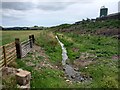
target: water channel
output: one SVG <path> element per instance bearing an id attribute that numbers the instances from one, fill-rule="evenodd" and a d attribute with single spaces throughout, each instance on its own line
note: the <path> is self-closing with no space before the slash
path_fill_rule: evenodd
<path id="1" fill-rule="evenodd" d="M 80 72 L 74 70 L 74 68 L 70 65 L 66 63 L 66 60 L 68 60 L 68 57 L 66 48 L 65 48 L 63 43 L 61 42 L 57 36 L 56 37 L 56 38 L 61 46 L 62 50 L 62 64 L 65 71 L 65 73 L 68 77 L 70 80 L 75 81 L 83 81 L 84 79 L 80 74 Z"/>

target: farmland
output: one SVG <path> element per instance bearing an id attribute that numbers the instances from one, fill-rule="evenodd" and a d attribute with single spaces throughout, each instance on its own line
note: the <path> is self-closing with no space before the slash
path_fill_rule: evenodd
<path id="1" fill-rule="evenodd" d="M 2 38 L 2 42 L 0 42 L 0 45 L 3 45 L 14 41 L 16 37 L 17 38 L 20 38 L 21 42 L 22 41 L 26 39 L 28 39 L 28 37 L 30 34 L 34 34 L 36 37 L 39 33 L 39 31 L 0 31 L 1 35 L 0 33 L 0 37 L 2 37 L 1 40 Z"/>

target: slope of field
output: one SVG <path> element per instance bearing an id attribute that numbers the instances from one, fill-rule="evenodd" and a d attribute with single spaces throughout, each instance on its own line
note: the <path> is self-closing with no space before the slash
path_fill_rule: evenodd
<path id="1" fill-rule="evenodd" d="M 73 32 L 77 34 L 90 34 L 103 35 L 110 36 L 115 35 L 119 35 L 120 33 L 119 28 L 120 30 L 119 22 L 120 24 L 120 20 L 115 19 L 117 20 L 112 19 L 114 20 L 97 21 L 92 21 L 88 20 L 84 21 L 84 20 L 79 23 L 68 25 L 70 24 L 65 24 L 55 27 L 51 28 L 54 29 L 57 33 L 57 31 L 60 32 Z"/>

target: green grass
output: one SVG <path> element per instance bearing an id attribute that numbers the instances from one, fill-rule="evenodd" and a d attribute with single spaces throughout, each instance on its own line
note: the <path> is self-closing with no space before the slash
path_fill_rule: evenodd
<path id="1" fill-rule="evenodd" d="M 34 67 L 29 66 L 26 64 L 26 60 L 25 62 L 23 58 L 22 60 L 17 60 L 18 66 L 18 68 L 22 68 L 23 70 L 27 70 L 31 72 L 32 79 L 31 82 L 31 88 L 56 88 L 67 87 L 67 83 L 65 81 L 63 77 L 63 71 L 55 69 L 51 69 L 46 67 L 44 67 L 39 70 L 35 70 Z M 40 61 L 39 62 L 40 64 Z"/>
<path id="2" fill-rule="evenodd" d="M 37 36 L 38 35 L 40 31 L 0 31 L 0 37 L 2 38 L 0 38 L 2 42 L 0 42 L 0 45 L 4 45 L 12 42 L 15 41 L 15 38 L 20 38 L 20 42 L 21 41 L 25 40 L 29 38 L 29 35 L 34 34 L 36 38 Z"/>
<path id="3" fill-rule="evenodd" d="M 61 65 L 62 56 L 61 55 L 61 51 L 62 53 L 61 48 L 58 42 L 57 41 L 56 37 L 55 39 L 55 34 L 52 32 L 46 31 L 42 31 L 44 32 L 41 32 L 39 36 L 36 40 L 36 43 L 45 49 L 46 53 L 49 57 L 51 62 L 58 65 L 59 63 Z"/>
<path id="4" fill-rule="evenodd" d="M 93 88 L 118 88 L 118 60 L 114 60 L 113 61 L 112 56 L 120 54 L 118 52 L 118 40 L 114 38 L 110 37 L 102 36 L 92 35 L 82 34 L 84 35 L 80 35 L 70 32 L 72 33 L 58 33 L 58 35 L 60 39 L 64 44 L 68 52 L 68 56 L 72 64 L 73 63 L 74 64 L 75 59 L 76 61 L 76 57 L 80 57 L 82 53 L 86 53 L 85 52 L 96 55 L 96 62 L 93 64 L 87 65 L 88 68 L 86 70 L 85 67 L 80 67 L 80 72 L 85 73 L 92 76 L 93 80 L 92 79 L 92 84 L 88 84 L 88 86 L 86 87 Z M 73 47 L 74 48 L 78 49 L 78 51 L 73 51 Z"/>
<path id="5" fill-rule="evenodd" d="M 75 58 L 81 55 L 81 53 L 86 52 L 93 54 L 94 54 L 97 56 L 96 61 L 96 63 L 86 66 L 89 68 L 87 69 L 83 68 L 85 67 L 80 67 L 80 71 L 83 73 L 85 73 L 92 76 L 93 78 L 92 82 L 91 83 L 77 84 L 76 83 L 69 86 L 70 87 L 77 87 L 86 88 L 84 87 L 93 88 L 106 88 L 104 87 L 113 88 L 117 88 L 118 86 L 118 69 L 117 64 L 118 66 L 118 61 L 116 60 L 112 60 L 112 56 L 117 55 L 118 55 L 118 40 L 114 38 L 110 37 L 102 36 L 93 35 L 89 35 L 85 34 L 86 35 L 80 35 L 73 33 L 60 33 L 56 34 L 58 35 L 60 39 L 64 44 L 67 49 L 69 58 L 72 63 L 77 59 Z M 42 33 L 41 33 L 39 38 L 37 39 L 37 43 L 43 47 L 48 55 L 49 55 L 50 59 L 51 62 L 55 64 L 57 63 L 61 63 L 61 49 L 55 38 L 55 34 L 52 32 L 46 31 Z M 80 49 L 76 52 L 74 52 L 73 49 L 74 48 Z"/>
<path id="6" fill-rule="evenodd" d="M 55 30 L 62 29 L 67 29 L 67 30 L 71 28 L 71 29 L 76 31 L 77 30 L 85 29 L 87 31 L 91 31 L 89 32 L 94 31 L 101 28 L 120 28 L 119 24 L 120 22 L 120 20 L 116 19 L 109 19 L 111 20 L 97 21 L 94 22 L 90 21 L 81 21 L 81 23 L 79 24 L 64 24 L 51 28 L 53 29 L 57 29 Z"/>
<path id="7" fill-rule="evenodd" d="M 112 20 L 106 20 L 102 21 L 90 22 L 84 22 L 86 23 L 79 25 L 83 28 L 90 29 L 91 30 L 101 28 L 114 28 L 119 27 L 120 20 L 116 20 L 114 19 Z"/>
<path id="8" fill-rule="evenodd" d="M 64 33 L 66 34 L 60 35 L 58 33 L 60 40 L 65 44 L 65 48 L 66 47 L 68 51 L 68 55 L 71 60 L 74 60 L 77 55 L 80 55 L 81 52 L 89 52 L 97 55 L 97 57 L 110 57 L 114 55 L 117 55 L 118 53 L 118 40 L 111 37 L 102 36 L 92 35 L 82 34 L 84 35 L 77 35 L 73 33 L 68 33 L 70 34 L 66 33 L 68 34 Z M 80 50 L 77 52 L 73 52 L 73 50 L 71 49 L 76 48 Z"/>
<path id="9" fill-rule="evenodd" d="M 33 67 L 27 65 L 26 62 L 28 62 L 23 60 L 25 59 L 19 60 L 17 60 L 18 66 L 18 68 L 22 68 L 22 69 L 30 71 L 32 75 L 31 86 L 33 88 L 80 88 L 118 88 L 118 60 L 114 60 L 113 61 L 112 56 L 118 55 L 120 54 L 118 51 L 118 40 L 109 36 L 109 37 L 97 35 L 83 34 L 77 34 L 76 32 L 62 33 L 59 32 L 57 33 L 52 32 L 52 28 L 50 31 L 5 31 L 2 32 L 3 35 L 2 36 L 3 45 L 11 42 L 14 41 L 15 38 L 20 38 L 21 40 L 22 41 L 26 39 L 27 39 L 29 34 L 35 34 L 36 39 L 36 43 L 42 47 L 45 51 L 45 52 L 49 57 L 50 63 L 54 64 L 58 66 L 61 66 L 62 57 L 61 54 L 62 53 L 61 48 L 55 37 L 56 33 L 57 34 L 61 42 L 63 42 L 68 52 L 68 56 L 70 60 L 70 61 L 73 65 L 76 58 L 76 57 L 80 57 L 82 53 L 88 52 L 87 53 L 93 54 L 97 57 L 88 57 L 91 58 L 95 58 L 95 63 L 93 64 L 87 65 L 88 68 L 87 69 L 83 66 L 84 67 L 80 66 L 79 69 L 79 70 L 81 73 L 85 73 L 89 75 L 93 78 L 91 82 L 79 83 L 75 83 L 71 84 L 66 82 L 63 77 L 64 76 L 64 72 L 61 70 L 57 69 L 43 68 L 40 70 L 39 71 L 34 69 Z M 84 25 L 86 26 L 80 26 L 95 30 L 101 27 L 109 27 L 111 24 L 113 28 L 114 27 L 118 27 L 115 21 L 115 24 L 114 21 L 105 21 L 107 22 L 99 23 L 99 22 L 94 25 L 93 23 L 89 24 Z M 40 62 L 43 62 L 44 58 L 41 56 L 39 56 L 38 59 L 39 61 L 32 62 L 35 64 L 36 64 Z M 31 54 L 30 54 L 27 56 L 31 58 Z M 68 24 L 67 28 L 70 27 Z M 73 50 L 75 49 L 76 51 Z"/>

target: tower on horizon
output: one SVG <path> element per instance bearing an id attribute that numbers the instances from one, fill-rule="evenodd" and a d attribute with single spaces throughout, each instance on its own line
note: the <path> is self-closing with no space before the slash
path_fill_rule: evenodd
<path id="1" fill-rule="evenodd" d="M 105 8 L 105 6 L 102 6 L 100 9 L 100 17 L 102 17 L 107 16 L 108 12 L 108 8 Z"/>

